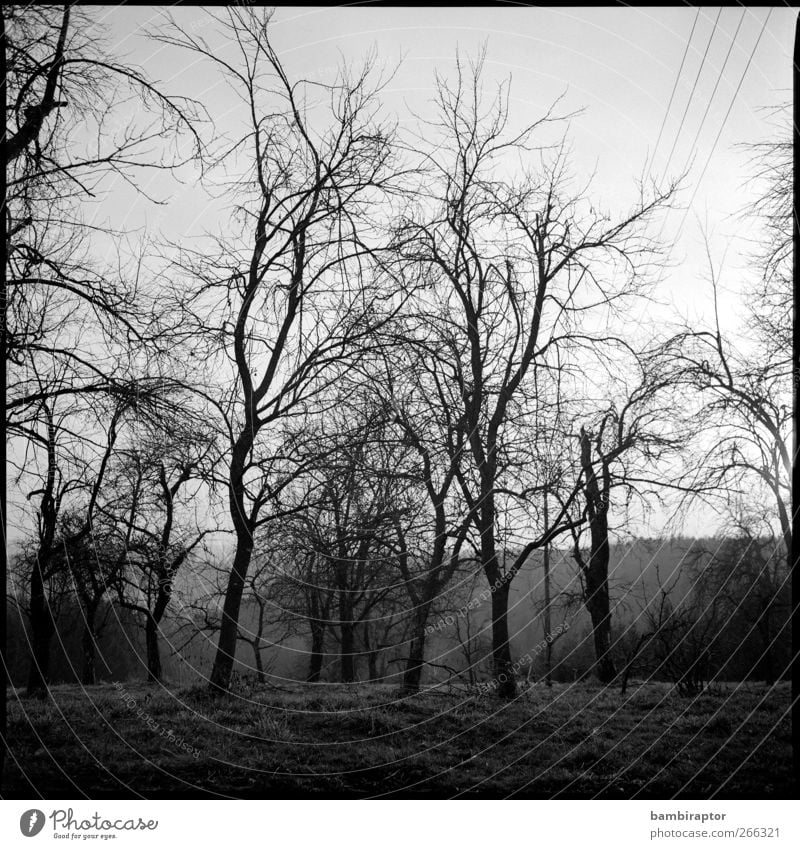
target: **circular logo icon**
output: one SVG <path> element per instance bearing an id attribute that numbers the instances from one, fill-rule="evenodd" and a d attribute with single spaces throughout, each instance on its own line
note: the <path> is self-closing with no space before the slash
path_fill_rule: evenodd
<path id="1" fill-rule="evenodd" d="M 36 836 L 43 829 L 45 822 L 45 815 L 41 810 L 35 809 L 31 809 L 22 814 L 20 821 L 20 829 L 23 835 L 30 837 Z"/>

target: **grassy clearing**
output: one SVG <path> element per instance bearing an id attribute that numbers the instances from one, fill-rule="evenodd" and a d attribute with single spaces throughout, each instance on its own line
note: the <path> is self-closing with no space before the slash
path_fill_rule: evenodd
<path id="1" fill-rule="evenodd" d="M 262 689 L 219 698 L 200 688 L 172 692 L 164 688 L 129 683 L 125 697 L 110 684 L 87 688 L 55 686 L 50 701 L 30 700 L 8 691 L 10 756 L 2 797 L 81 798 L 199 796 L 266 798 L 273 796 L 376 796 L 622 798 L 794 797 L 789 686 L 721 685 L 695 699 L 680 698 L 665 684 L 645 684 L 620 697 L 619 692 L 585 684 L 533 688 L 508 705 L 485 695 L 431 692 L 403 698 L 393 689 L 378 686 L 310 685 L 291 690 Z"/>

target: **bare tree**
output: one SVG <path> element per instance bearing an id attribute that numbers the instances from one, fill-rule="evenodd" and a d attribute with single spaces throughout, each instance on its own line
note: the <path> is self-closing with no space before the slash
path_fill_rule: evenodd
<path id="1" fill-rule="evenodd" d="M 13 555 L 8 557 L 6 582 L 7 602 L 16 613 L 23 632 L 26 636 L 26 646 L 32 655 L 35 646 L 33 624 L 34 616 L 38 615 L 41 622 L 41 613 L 30 604 L 32 599 L 39 600 L 32 591 L 31 582 L 36 579 L 37 567 L 36 559 L 38 547 L 36 539 L 30 539 L 24 541 Z M 44 585 L 42 593 L 46 607 L 47 614 L 55 631 L 65 609 L 74 598 L 74 591 L 68 571 L 64 569 L 56 554 L 46 571 L 42 572 Z M 50 670 L 50 640 L 43 649 L 47 654 L 47 677 Z M 32 695 L 44 695 L 44 690 L 40 688 L 32 691 Z"/>
<path id="2" fill-rule="evenodd" d="M 170 171 L 198 155 L 202 146 L 195 126 L 199 113 L 192 101 L 167 96 L 139 70 L 119 63 L 102 48 L 102 31 L 90 12 L 72 5 L 43 7 L 11 5 L 2 9 L 7 132 L 3 143 L 4 181 L 4 354 L 7 367 L 6 422 L 15 463 L 22 465 L 27 454 L 42 451 L 48 458 L 41 488 L 30 496 L 39 499 L 38 524 L 39 554 L 31 583 L 31 609 L 35 660 L 29 684 L 32 691 L 43 692 L 47 678 L 49 635 L 53 628 L 45 600 L 55 526 L 62 506 L 62 484 L 91 493 L 79 538 L 87 538 L 102 473 L 74 481 L 65 464 L 65 451 L 76 457 L 92 454 L 93 432 L 87 434 L 85 450 L 78 445 L 90 397 L 101 410 L 130 398 L 133 374 L 128 362 L 129 343 L 151 346 L 160 326 L 149 307 L 151 303 L 121 258 L 115 267 L 106 267 L 92 254 L 92 237 L 113 239 L 120 234 L 84 223 L 83 212 L 98 197 L 102 180 L 118 178 L 137 188 L 137 176 L 143 167 Z M 113 444 L 119 412 L 110 412 L 108 421 L 98 423 Z M 102 471 L 110 445 L 93 451 Z M 168 146 L 187 137 L 192 147 L 183 153 Z"/>
<path id="3" fill-rule="evenodd" d="M 663 461 L 686 443 L 688 437 L 675 410 L 674 383 L 661 349 L 643 355 L 638 359 L 639 379 L 622 397 L 618 403 L 614 402 L 589 427 L 582 425 L 577 436 L 583 480 L 583 514 L 590 536 L 590 546 L 587 553 L 580 546 L 583 527 L 573 529 L 574 557 L 579 568 L 584 590 L 586 606 L 591 616 L 598 677 L 602 683 L 609 684 L 616 675 L 611 638 L 611 612 L 609 592 L 610 536 L 609 514 L 613 505 L 612 492 L 617 491 L 622 497 L 622 506 L 629 508 L 633 498 L 646 499 L 647 494 L 657 495 L 659 488 L 682 485 L 670 480 Z"/>
<path id="4" fill-rule="evenodd" d="M 335 595 L 330 560 L 315 544 L 317 525 L 315 518 L 315 504 L 308 504 L 308 509 L 287 522 L 287 541 L 279 540 L 285 557 L 273 579 L 273 594 L 275 607 L 292 620 L 306 624 L 310 634 L 309 661 L 306 679 L 310 684 L 320 681 L 324 666 L 326 641 L 332 622 Z M 270 614 L 275 619 L 275 611 Z"/>
<path id="5" fill-rule="evenodd" d="M 245 159 L 244 175 L 229 187 L 247 234 L 241 241 L 218 239 L 217 251 L 185 251 L 178 263 L 190 279 L 190 295 L 181 297 L 186 332 L 205 340 L 207 360 L 222 372 L 232 370 L 228 389 L 213 389 L 213 404 L 223 420 L 229 443 L 227 486 L 236 546 L 225 602 L 217 655 L 211 675 L 212 687 L 227 689 L 235 653 L 238 614 L 258 530 L 275 517 L 276 498 L 295 476 L 290 457 L 281 465 L 275 461 L 280 423 L 306 409 L 346 366 L 346 359 L 369 339 L 382 301 L 388 297 L 368 268 L 371 250 L 363 240 L 365 214 L 393 176 L 391 132 L 376 121 L 376 94 L 382 83 L 373 81 L 369 63 L 353 78 L 344 70 L 332 84 L 290 80 L 270 39 L 270 14 L 264 10 L 233 8 L 210 18 L 236 47 L 238 55 L 229 61 L 201 37 L 175 27 L 157 38 L 207 59 L 221 71 L 243 103 L 247 129 L 222 156 L 221 162 L 231 166 Z"/>
<path id="6" fill-rule="evenodd" d="M 472 528 L 473 512 L 466 508 L 458 486 L 458 476 L 466 443 L 465 416 L 459 410 L 450 373 L 447 342 L 438 335 L 441 327 L 427 315 L 416 315 L 408 310 L 388 327 L 390 338 L 379 369 L 372 370 L 371 379 L 389 417 L 398 449 L 391 463 L 397 474 L 403 474 L 413 494 L 414 508 L 395 520 L 396 561 L 411 607 L 411 630 L 403 684 L 404 691 L 412 692 L 419 689 L 424 666 L 427 623 L 437 603 L 463 562 L 462 551 Z"/>
<path id="7" fill-rule="evenodd" d="M 30 614 L 32 657 L 28 682 L 28 694 L 44 695 L 47 687 L 51 641 L 55 628 L 47 590 L 48 583 L 65 565 L 64 558 L 56 558 L 57 548 L 73 546 L 90 535 L 98 498 L 119 434 L 131 409 L 131 398 L 113 398 L 108 410 L 96 404 L 93 411 L 81 410 L 79 416 L 71 403 L 64 409 L 58 409 L 59 399 L 41 400 L 33 417 L 21 427 L 26 438 L 26 452 L 36 457 L 36 464 L 22 462 L 15 483 L 22 488 L 29 487 L 26 501 L 35 503 L 36 550 L 30 582 Z M 56 539 L 59 522 L 68 504 L 72 513 L 80 512 L 81 520 L 63 539 Z M 99 436 L 96 442 L 73 430 L 79 423 Z"/>
<path id="8" fill-rule="evenodd" d="M 459 64 L 456 84 L 437 79 L 438 119 L 424 129 L 429 170 L 424 199 L 399 229 L 403 256 L 428 283 L 425 294 L 431 312 L 447 323 L 449 334 L 458 340 L 451 365 L 460 405 L 466 418 L 469 462 L 459 474 L 459 484 L 480 538 L 483 568 L 492 591 L 494 663 L 501 698 L 515 695 L 508 630 L 507 612 L 510 584 L 532 549 L 548 542 L 538 538 L 513 563 L 501 564 L 497 546 L 498 489 L 502 478 L 502 446 L 513 423 L 522 413 L 535 366 L 555 361 L 557 351 L 572 343 L 593 351 L 600 342 L 595 334 L 575 328 L 580 316 L 595 308 L 617 309 L 640 290 L 640 274 L 655 255 L 654 246 L 641 234 L 641 226 L 671 199 L 672 187 L 644 198 L 616 223 L 596 212 L 583 191 L 570 190 L 564 144 L 546 152 L 533 142 L 555 119 L 553 110 L 515 135 L 508 131 L 507 89 L 504 85 L 488 111 L 482 100 L 479 64 L 466 74 Z M 512 159 L 531 161 L 538 153 L 542 159 L 538 171 L 523 168 L 521 177 L 510 182 L 499 177 L 501 167 Z M 560 516 L 551 528 L 551 538 L 565 529 Z"/>
<path id="9" fill-rule="evenodd" d="M 757 279 L 745 287 L 749 314 L 746 326 L 734 333 L 721 330 L 718 307 L 722 277 L 708 250 L 708 261 L 714 307 L 714 322 L 709 328 L 686 328 L 671 340 L 675 348 L 676 380 L 699 392 L 701 402 L 700 419 L 709 435 L 698 451 L 706 482 L 717 487 L 730 498 L 732 506 L 747 493 L 754 493 L 754 500 L 763 503 L 764 495 L 771 501 L 783 539 L 788 567 L 793 566 L 791 491 L 792 457 L 792 286 L 791 253 L 793 212 L 792 203 L 792 156 L 788 128 L 782 120 L 780 132 L 773 140 L 753 146 L 755 178 L 762 193 L 745 212 L 754 230 L 756 247 L 752 263 Z M 755 490 L 756 481 L 764 490 Z"/>
<path id="10" fill-rule="evenodd" d="M 2 20 L 6 62 L 5 84 L 8 133 L 2 147 L 6 171 L 4 292 L 7 308 L 3 350 L 10 369 L 6 405 L 10 428 L 19 412 L 47 397 L 105 392 L 124 379 L 119 360 L 108 356 L 107 343 L 111 337 L 141 344 L 156 336 L 134 272 L 121 271 L 122 263 L 106 269 L 92 254 L 89 236 L 113 238 L 113 231 L 84 223 L 83 208 L 97 199 L 107 178 L 116 178 L 138 190 L 137 176 L 142 169 L 158 169 L 170 172 L 189 160 L 201 161 L 202 144 L 196 129 L 200 113 L 195 102 L 167 95 L 138 69 L 117 62 L 102 47 L 102 28 L 89 10 L 69 4 L 62 6 L 3 6 Z M 180 151 L 184 137 L 191 147 Z"/>
<path id="11" fill-rule="evenodd" d="M 470 686 L 476 686 L 483 667 L 487 666 L 487 660 L 491 653 L 491 617 L 480 613 L 474 615 L 469 605 L 476 598 L 481 576 L 481 571 L 476 571 L 471 578 L 460 584 L 456 593 L 456 599 L 451 606 L 461 609 L 467 608 L 466 613 L 456 613 L 454 624 L 454 635 L 464 661 L 465 667 L 461 674 L 465 675 Z"/>
<path id="12" fill-rule="evenodd" d="M 338 615 L 329 622 L 329 629 L 339 636 L 342 681 L 349 682 L 356 680 L 357 641 L 360 634 L 368 659 L 375 656 L 369 633 L 381 624 L 373 619 L 389 595 L 395 595 L 396 534 L 408 514 L 407 485 L 396 447 L 387 433 L 389 423 L 385 408 L 368 395 L 353 390 L 348 401 L 343 398 L 336 412 L 330 413 L 319 442 L 325 461 L 312 473 L 318 484 L 319 499 L 315 511 L 306 513 L 304 520 L 313 555 L 325 557 L 329 563 L 332 595 Z"/>
<path id="13" fill-rule="evenodd" d="M 749 491 L 754 493 L 754 481 L 758 481 L 772 503 L 783 538 L 787 562 L 792 565 L 791 477 L 791 437 L 792 413 L 789 404 L 790 372 L 788 362 L 752 358 L 736 350 L 730 341 L 725 339 L 718 326 L 713 331 L 693 330 L 682 336 L 680 352 L 676 356 L 682 382 L 700 391 L 705 402 L 699 415 L 708 438 L 700 453 L 698 467 L 704 470 L 703 484 L 707 488 L 713 486 L 734 499 Z"/>
<path id="14" fill-rule="evenodd" d="M 275 551 L 258 550 L 254 555 L 252 568 L 248 573 L 242 600 L 243 615 L 240 620 L 236 639 L 247 646 L 252 654 L 252 667 L 245 660 L 246 668 L 243 678 L 259 685 L 267 683 L 278 658 L 278 651 L 288 638 L 300 633 L 296 614 L 287 604 L 288 598 L 286 576 L 292 574 L 294 559 L 283 547 L 285 539 L 278 537 L 269 541 L 279 541 Z M 222 620 L 221 612 L 230 571 L 224 563 L 207 556 L 197 572 L 202 590 L 189 595 L 181 612 L 182 623 L 177 633 L 189 632 L 186 638 L 172 653 L 181 655 L 185 647 L 201 635 L 218 635 Z"/>
<path id="15" fill-rule="evenodd" d="M 654 674 L 664 675 L 674 683 L 679 695 L 696 696 L 703 690 L 712 676 L 715 642 L 719 636 L 723 617 L 722 600 L 719 596 L 707 593 L 704 583 L 698 579 L 696 574 L 692 575 L 689 585 L 680 590 L 678 586 L 683 576 L 683 567 L 673 572 L 670 580 L 664 581 L 657 564 L 656 573 L 658 587 L 656 593 L 644 603 L 645 638 L 655 660 Z"/>
<path id="16" fill-rule="evenodd" d="M 68 579 L 79 604 L 82 616 L 82 661 L 81 682 L 86 685 L 96 684 L 96 656 L 99 637 L 108 621 L 112 606 L 109 595 L 117 577 L 117 570 L 122 567 L 122 560 L 112 548 L 107 548 L 101 534 L 97 534 L 99 522 L 93 522 L 90 536 L 81 536 L 80 531 L 84 521 L 82 515 L 78 514 L 67 514 L 61 517 L 63 543 L 55 545 L 55 560 L 62 559 L 63 565 L 57 567 Z"/>
<path id="17" fill-rule="evenodd" d="M 114 574 L 114 587 L 118 606 L 138 613 L 144 623 L 147 673 L 149 682 L 158 682 L 163 678 L 159 638 L 163 620 L 170 604 L 174 582 L 179 571 L 196 552 L 208 535 L 217 531 L 209 516 L 201 516 L 197 503 L 206 500 L 206 515 L 213 509 L 213 499 L 206 484 L 210 480 L 218 455 L 213 433 L 208 433 L 184 414 L 183 420 L 173 416 L 169 432 L 161 425 L 147 432 L 140 429 L 136 440 L 119 453 L 115 478 L 98 510 L 120 538 L 118 548 L 122 563 Z"/>

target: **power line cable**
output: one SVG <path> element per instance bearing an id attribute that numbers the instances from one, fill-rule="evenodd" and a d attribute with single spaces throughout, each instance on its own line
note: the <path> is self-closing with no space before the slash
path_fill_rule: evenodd
<path id="1" fill-rule="evenodd" d="M 662 173 L 662 180 L 666 175 L 670 164 L 678 143 L 692 100 L 706 61 L 711 44 L 718 27 L 718 23 L 722 12 L 722 8 L 720 8 L 714 23 L 712 31 L 709 38 L 688 99 L 669 155 L 665 166 Z"/>
<path id="2" fill-rule="evenodd" d="M 680 224 L 675 239 L 676 243 L 681 233 L 690 209 L 699 189 L 700 185 L 714 155 L 718 143 L 750 66 L 767 25 L 774 9 L 770 8 L 755 44 L 752 49 L 749 57 L 733 96 L 730 104 L 721 124 L 710 153 L 706 161 L 696 185 L 693 193 Z"/>
<path id="3" fill-rule="evenodd" d="M 671 242 L 670 252 L 674 249 L 680 238 L 687 218 L 698 191 L 702 180 L 712 159 L 718 143 L 753 58 L 772 13 L 772 9 L 770 9 L 757 40 L 752 50 L 716 137 L 710 153 L 699 178 L 696 183 L 691 199 L 687 205 L 684 214 Z M 666 225 L 666 219 L 661 224 L 658 240 L 662 238 Z M 663 281 L 666 270 L 662 268 L 662 272 L 658 280 L 659 284 Z M 730 53 L 737 34 L 733 34 L 734 38 L 729 49 Z M 744 18 L 743 17 L 735 33 L 738 33 Z M 723 68 L 720 72 L 720 76 L 725 67 L 723 63 Z"/>
<path id="4" fill-rule="evenodd" d="M 698 8 L 684 51 L 683 55 L 672 89 L 669 100 L 650 159 L 649 165 L 647 169 L 647 176 L 649 177 L 652 167 L 665 127 L 683 69 L 685 62 L 700 13 L 700 9 Z"/>
<path id="5" fill-rule="evenodd" d="M 691 152 L 695 149 L 705 122 L 710 110 L 711 105 L 715 96 L 722 78 L 737 37 L 747 13 L 747 9 L 743 9 L 743 13 L 732 39 L 709 100 L 696 134 L 689 149 L 690 153 L 689 157 L 691 160 Z M 689 161 L 687 160 L 687 167 Z"/>

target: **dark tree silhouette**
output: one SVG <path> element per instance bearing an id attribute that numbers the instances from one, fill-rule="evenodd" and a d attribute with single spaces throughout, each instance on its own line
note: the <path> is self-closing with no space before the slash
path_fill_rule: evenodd
<path id="1" fill-rule="evenodd" d="M 373 82 L 369 62 L 354 79 L 344 70 L 332 84 L 289 80 L 270 38 L 270 12 L 232 7 L 218 16 L 208 13 L 240 49 L 235 67 L 210 49 L 201 37 L 175 27 L 157 37 L 213 62 L 245 104 L 248 130 L 223 157 L 227 162 L 247 151 L 249 164 L 230 190 L 248 234 L 244 241 L 220 240 L 218 256 L 185 251 L 177 264 L 188 276 L 189 295 L 178 293 L 187 334 L 195 335 L 209 362 L 231 371 L 229 387 L 214 401 L 229 440 L 228 473 L 229 512 L 236 541 L 211 683 L 217 689 L 227 690 L 235 654 L 241 600 L 258 530 L 275 517 L 276 497 L 295 476 L 291 459 L 275 462 L 280 423 L 310 405 L 373 334 L 379 304 L 389 298 L 368 270 L 371 249 L 364 240 L 366 214 L 394 175 L 391 132 L 375 120 L 379 81 Z M 308 119 L 306 106 L 316 97 L 326 105 Z"/>

